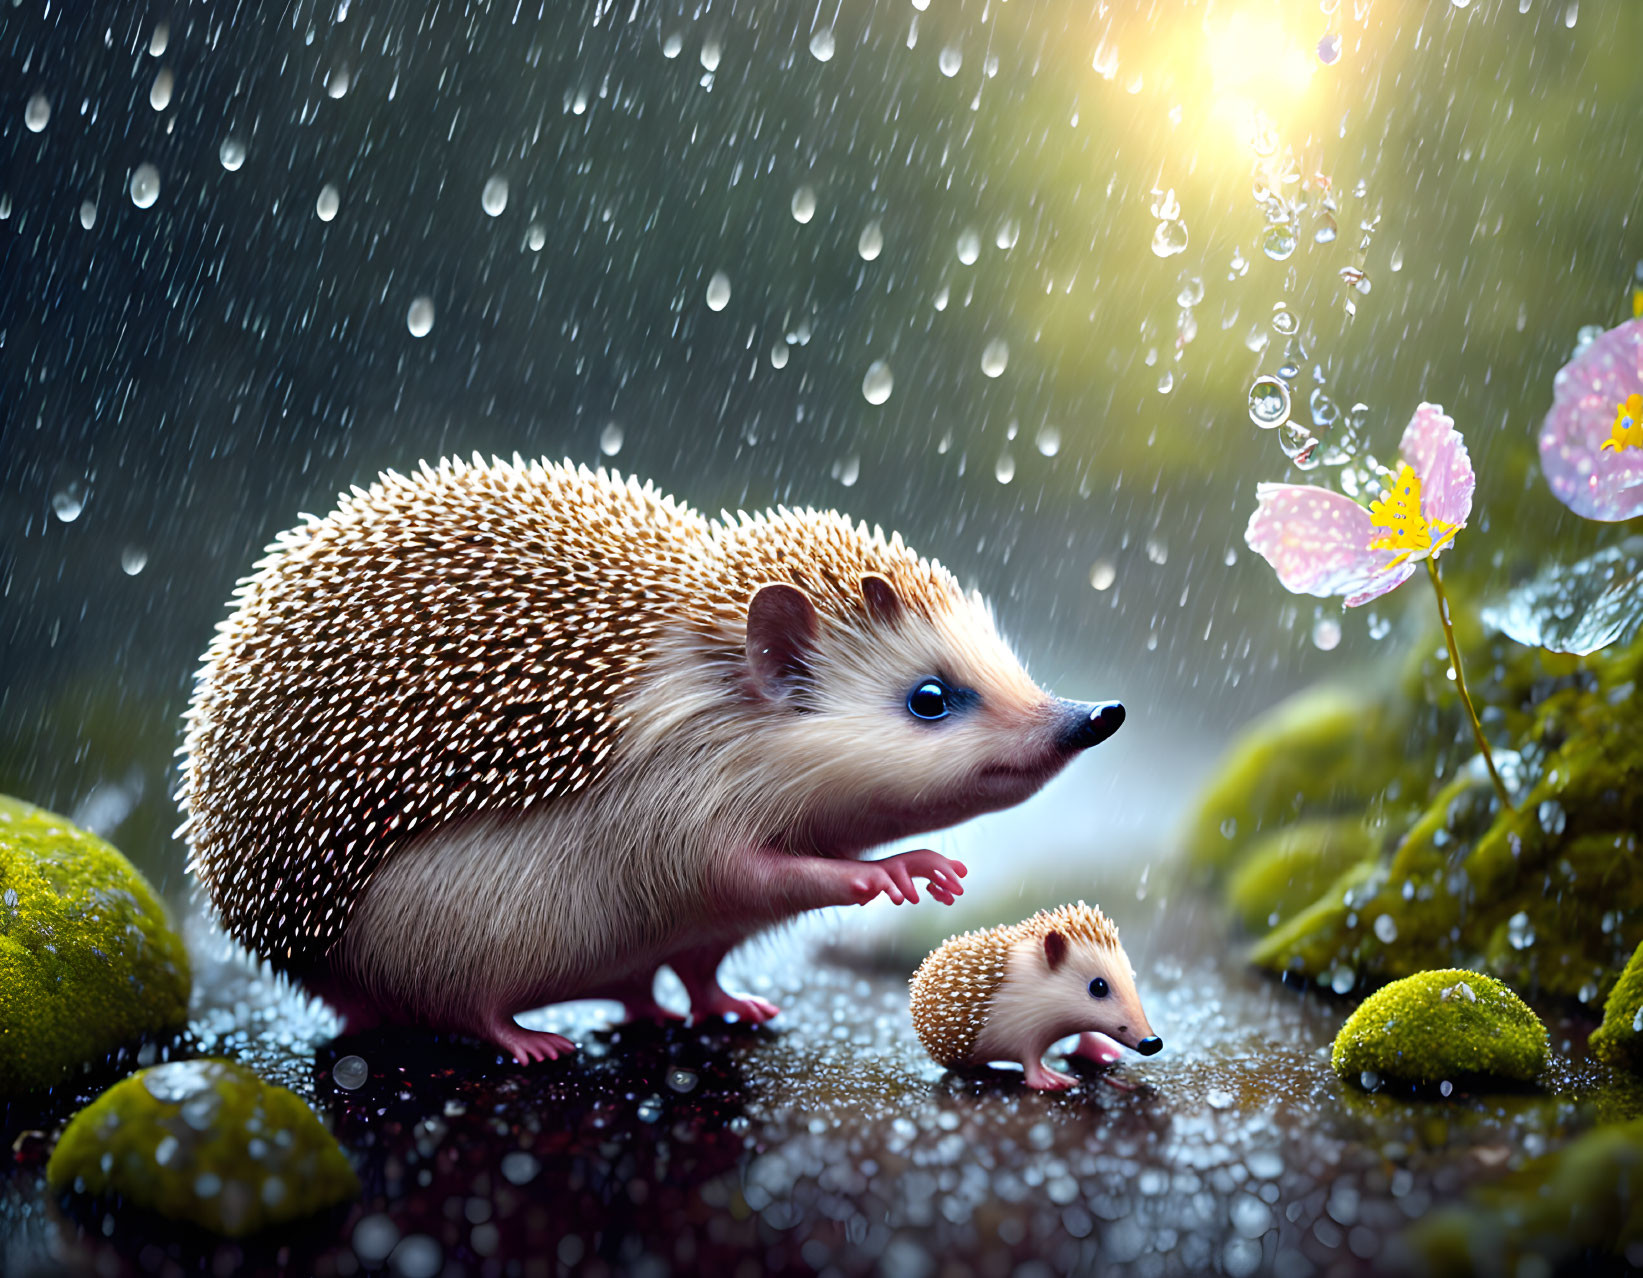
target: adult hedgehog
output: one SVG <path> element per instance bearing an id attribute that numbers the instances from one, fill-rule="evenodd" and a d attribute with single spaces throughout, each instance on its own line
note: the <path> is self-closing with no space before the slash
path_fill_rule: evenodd
<path id="1" fill-rule="evenodd" d="M 689 993 L 692 1015 L 768 1019 L 775 1007 L 719 987 L 718 964 L 741 939 L 807 909 L 872 900 L 916 901 L 915 876 L 951 904 L 965 867 L 925 849 L 864 863 L 867 849 L 1019 802 L 1123 721 L 1122 706 L 1061 702 L 1038 689 L 999 637 L 986 607 L 937 564 L 832 512 L 789 510 L 711 521 L 644 484 L 568 465 L 474 460 L 384 476 L 278 538 L 239 589 L 205 657 L 187 719 L 181 796 L 193 869 L 234 938 L 333 1003 L 353 1030 L 387 1019 L 477 1033 L 526 1061 L 573 1049 L 563 1037 L 519 1028 L 515 1013 L 567 998 L 615 997 L 631 1016 L 664 1016 L 651 995 L 657 967 L 672 966 Z"/>

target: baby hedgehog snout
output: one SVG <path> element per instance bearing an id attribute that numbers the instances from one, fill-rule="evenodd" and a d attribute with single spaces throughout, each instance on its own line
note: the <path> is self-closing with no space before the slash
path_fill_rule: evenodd
<path id="1" fill-rule="evenodd" d="M 1061 1091 L 1076 1080 L 1044 1066 L 1042 1056 L 1057 1040 L 1079 1034 L 1074 1054 L 1105 1065 L 1119 1058 L 1123 1046 L 1150 1057 L 1162 1049 L 1162 1039 L 1153 1032 L 1135 989 L 1133 971 L 1114 926 L 1099 909 L 1081 902 L 1038 913 L 1022 923 L 969 932 L 948 939 L 925 959 L 911 980 L 910 1003 L 914 1028 L 934 1060 L 951 1068 L 978 1066 L 994 1061 L 1019 1061 L 1029 1087 Z M 1100 723 L 1104 707 L 1092 707 L 1086 714 L 1091 725 Z M 1109 717 L 1110 730 L 1123 720 L 1120 706 L 1114 723 Z"/>

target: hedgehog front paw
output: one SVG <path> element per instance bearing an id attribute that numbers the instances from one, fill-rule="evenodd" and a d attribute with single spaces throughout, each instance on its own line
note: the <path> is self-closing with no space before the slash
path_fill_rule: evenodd
<path id="1" fill-rule="evenodd" d="M 1045 1091 L 1064 1091 L 1076 1085 L 1077 1079 L 1044 1066 L 1041 1061 L 1028 1061 L 1025 1066 L 1024 1082 L 1028 1087 Z"/>
<path id="2" fill-rule="evenodd" d="M 861 863 L 851 880 L 852 896 L 856 904 L 865 904 L 883 893 L 895 904 L 917 903 L 919 899 L 914 882 L 914 876 L 927 879 L 930 895 L 939 902 L 950 905 L 963 893 L 962 878 L 968 871 L 963 864 L 926 848 L 902 853 L 877 861 Z"/>
<path id="3" fill-rule="evenodd" d="M 723 1017 L 734 1015 L 743 1024 L 762 1024 L 779 1014 L 780 1009 L 770 1001 L 751 995 L 736 995 L 717 988 L 714 992 L 700 999 L 693 999 L 691 1013 L 692 1023 L 698 1023 L 706 1017 Z"/>
<path id="4" fill-rule="evenodd" d="M 507 1018 L 491 1022 L 487 1030 L 486 1037 L 512 1055 L 517 1064 L 527 1065 L 540 1060 L 550 1060 L 577 1052 L 577 1045 L 563 1036 L 551 1032 L 527 1030 Z"/>

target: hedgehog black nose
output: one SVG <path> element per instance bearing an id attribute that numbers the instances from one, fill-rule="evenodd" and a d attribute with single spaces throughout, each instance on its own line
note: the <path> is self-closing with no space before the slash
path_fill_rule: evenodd
<path id="1" fill-rule="evenodd" d="M 1124 722 L 1126 716 L 1124 706 L 1115 700 L 1101 703 L 1062 702 L 1066 712 L 1067 724 L 1061 739 L 1062 746 L 1069 750 L 1083 750 L 1101 743 L 1113 735 Z"/>
<path id="2" fill-rule="evenodd" d="M 1136 1050 L 1141 1054 L 1150 1056 L 1160 1051 L 1164 1045 L 1160 1037 L 1154 1035 L 1140 1040 L 1136 1045 Z"/>

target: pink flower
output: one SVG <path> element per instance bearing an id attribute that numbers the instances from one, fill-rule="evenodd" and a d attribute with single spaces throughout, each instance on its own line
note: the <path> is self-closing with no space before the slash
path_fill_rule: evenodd
<path id="1" fill-rule="evenodd" d="M 1624 441 L 1617 429 L 1617 416 L 1633 396 L 1643 392 L 1643 319 L 1633 319 L 1599 336 L 1562 368 L 1554 378 L 1554 402 L 1543 423 L 1539 443 L 1543 471 L 1555 496 L 1578 514 L 1594 520 L 1619 521 L 1643 514 L 1643 448 L 1635 445 L 1604 448 L 1605 442 Z"/>
<path id="2" fill-rule="evenodd" d="M 1283 586 L 1292 592 L 1323 597 L 1344 595 L 1346 607 L 1359 606 L 1394 589 L 1413 574 L 1419 561 L 1437 556 L 1465 524 L 1471 509 L 1476 479 L 1463 439 L 1440 406 L 1423 403 L 1417 408 L 1400 442 L 1401 468 L 1380 499 L 1367 509 L 1340 493 L 1314 486 L 1266 483 L 1257 487 L 1258 504 L 1245 533 L 1246 543 L 1274 567 Z"/>

